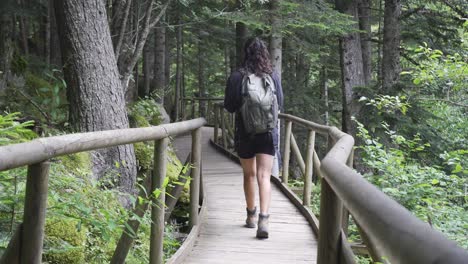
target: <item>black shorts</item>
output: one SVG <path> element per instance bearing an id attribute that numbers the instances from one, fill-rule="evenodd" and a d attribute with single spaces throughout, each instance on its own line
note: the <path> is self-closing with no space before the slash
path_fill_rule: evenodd
<path id="1" fill-rule="evenodd" d="M 268 132 L 267 133 L 259 134 L 254 136 L 250 138 L 241 138 L 238 143 L 237 152 L 240 158 L 244 159 L 248 159 L 252 158 L 257 154 L 266 154 L 274 156 L 275 154 L 275 150 L 273 140 L 272 133 Z"/>

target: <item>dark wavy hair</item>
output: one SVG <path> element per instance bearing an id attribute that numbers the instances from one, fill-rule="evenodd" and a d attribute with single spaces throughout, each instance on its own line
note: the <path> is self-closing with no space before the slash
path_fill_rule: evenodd
<path id="1" fill-rule="evenodd" d="M 248 40 L 244 47 L 244 55 L 245 53 L 244 62 L 244 70 L 251 73 L 255 73 L 257 76 L 261 76 L 265 74 L 270 74 L 273 72 L 268 49 L 264 41 L 257 37 Z"/>

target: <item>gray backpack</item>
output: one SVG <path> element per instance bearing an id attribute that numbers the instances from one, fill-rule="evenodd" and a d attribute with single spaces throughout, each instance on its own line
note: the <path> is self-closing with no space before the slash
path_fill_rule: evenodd
<path id="1" fill-rule="evenodd" d="M 278 105 L 274 82 L 270 75 L 266 75 L 261 77 L 249 73 L 243 77 L 242 90 L 243 103 L 239 111 L 244 125 L 245 132 L 250 135 L 253 135 L 268 132 L 272 130 L 276 126 L 278 118 Z"/>

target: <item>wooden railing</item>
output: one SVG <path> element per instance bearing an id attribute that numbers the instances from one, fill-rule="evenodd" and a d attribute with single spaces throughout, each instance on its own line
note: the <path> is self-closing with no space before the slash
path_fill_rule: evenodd
<path id="1" fill-rule="evenodd" d="M 281 188 L 288 190 L 289 162 L 292 153 L 298 161 L 299 166 L 304 175 L 304 184 L 302 205 L 295 203 L 308 220 L 318 237 L 318 246 L 317 263 L 321 264 L 338 263 L 355 263 L 354 255 L 346 236 L 349 214 L 353 217 L 370 254 L 374 261 L 385 263 L 464 263 L 468 260 L 468 253 L 453 242 L 447 239 L 439 232 L 417 218 L 407 210 L 364 179 L 359 173 L 352 169 L 354 138 L 335 127 L 325 126 L 287 114 L 279 114 L 284 123 L 284 142 L 282 178 Z M 233 149 L 233 115 L 224 111 L 222 103 L 217 105 L 214 128 L 213 142 L 234 156 Z M 312 177 L 314 173 L 320 179 L 321 189 L 320 212 L 318 221 L 309 208 L 311 199 Z M 293 125 L 304 127 L 307 131 L 306 160 L 302 158 L 292 130 Z M 320 160 L 315 149 L 315 139 L 317 133 L 325 136 L 328 140 L 328 153 Z M 289 191 L 290 198 L 299 199 Z"/>
<path id="2" fill-rule="evenodd" d="M 18 227 L 1 259 L 0 263 L 11 264 L 19 263 L 26 264 L 41 263 L 46 209 L 47 203 L 49 162 L 48 160 L 57 156 L 139 142 L 155 140 L 154 166 L 151 178 L 151 193 L 156 189 L 160 189 L 161 193 L 157 198 L 152 196 L 151 216 L 152 220 L 150 242 L 150 263 L 163 263 L 164 206 L 165 200 L 164 180 L 166 173 L 166 152 L 170 137 L 191 132 L 192 136 L 191 163 L 192 163 L 190 193 L 190 225 L 192 229 L 198 225 L 198 221 L 200 202 L 200 186 L 201 178 L 200 174 L 201 160 L 201 127 L 206 124 L 205 119 L 200 118 L 191 120 L 152 127 L 114 130 L 72 134 L 38 139 L 25 143 L 0 147 L 0 171 L 7 170 L 23 166 L 28 166 L 23 223 Z M 124 263 L 126 254 L 115 254 L 111 263 Z"/>

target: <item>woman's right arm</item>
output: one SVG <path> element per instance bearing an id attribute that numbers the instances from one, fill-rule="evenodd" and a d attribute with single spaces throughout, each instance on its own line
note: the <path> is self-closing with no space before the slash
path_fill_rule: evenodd
<path id="1" fill-rule="evenodd" d="M 242 101 L 241 90 L 240 88 L 242 84 L 242 76 L 240 72 L 233 72 L 229 78 L 228 79 L 226 85 L 224 101 L 224 107 L 228 112 L 232 113 L 237 111 L 241 105 Z"/>

